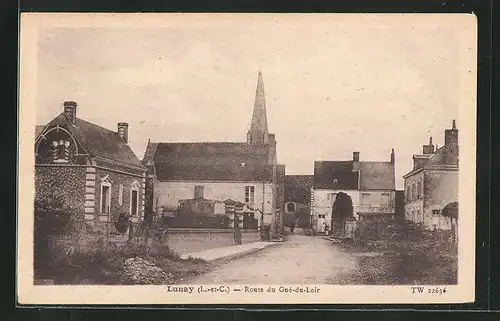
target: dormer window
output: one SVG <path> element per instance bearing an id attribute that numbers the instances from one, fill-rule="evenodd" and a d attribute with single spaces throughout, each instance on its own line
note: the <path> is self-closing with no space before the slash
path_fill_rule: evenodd
<path id="1" fill-rule="evenodd" d="M 68 163 L 69 161 L 69 151 L 70 141 L 64 140 L 56 140 L 52 142 L 53 152 L 53 162 L 58 163 Z"/>
<path id="2" fill-rule="evenodd" d="M 338 183 L 338 179 L 336 178 L 334 178 L 333 181 L 333 183 L 336 183 L 334 184 Z"/>

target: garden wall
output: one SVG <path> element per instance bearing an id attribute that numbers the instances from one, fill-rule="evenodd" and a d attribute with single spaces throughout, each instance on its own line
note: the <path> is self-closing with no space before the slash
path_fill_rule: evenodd
<path id="1" fill-rule="evenodd" d="M 234 245 L 234 231 L 231 229 L 199 229 L 177 228 L 169 228 L 163 240 L 168 244 L 171 249 L 180 254 L 190 253 L 221 247 L 230 246 Z M 260 234 L 258 230 L 242 230 L 242 244 L 260 241 Z"/>

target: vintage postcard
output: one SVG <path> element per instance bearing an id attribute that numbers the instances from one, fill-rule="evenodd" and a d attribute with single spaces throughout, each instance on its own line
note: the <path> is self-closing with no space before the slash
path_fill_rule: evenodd
<path id="1" fill-rule="evenodd" d="M 18 265 L 17 287 L 19 304 L 141 304 L 454 303 L 475 301 L 475 221 L 477 28 L 474 14 L 154 14 L 26 13 L 21 15 L 20 50 Z"/>

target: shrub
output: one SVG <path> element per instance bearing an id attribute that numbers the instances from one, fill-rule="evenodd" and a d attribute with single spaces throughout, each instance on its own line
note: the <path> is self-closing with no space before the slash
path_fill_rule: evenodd
<path id="1" fill-rule="evenodd" d="M 128 231 L 129 223 L 127 214 L 123 213 L 119 215 L 118 219 L 115 224 L 116 230 L 121 233 L 126 233 L 127 229 Z"/>

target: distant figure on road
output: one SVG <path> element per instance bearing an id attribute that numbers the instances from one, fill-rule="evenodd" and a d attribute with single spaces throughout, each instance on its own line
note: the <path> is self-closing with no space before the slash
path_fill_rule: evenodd
<path id="1" fill-rule="evenodd" d="M 327 235 L 328 227 L 326 224 L 326 222 L 323 222 L 322 229 L 322 233 L 323 231 L 324 235 Z"/>
<path id="2" fill-rule="evenodd" d="M 294 232 L 295 224 L 295 222 L 293 222 L 290 224 L 290 228 L 289 226 L 291 234 L 295 233 Z"/>

